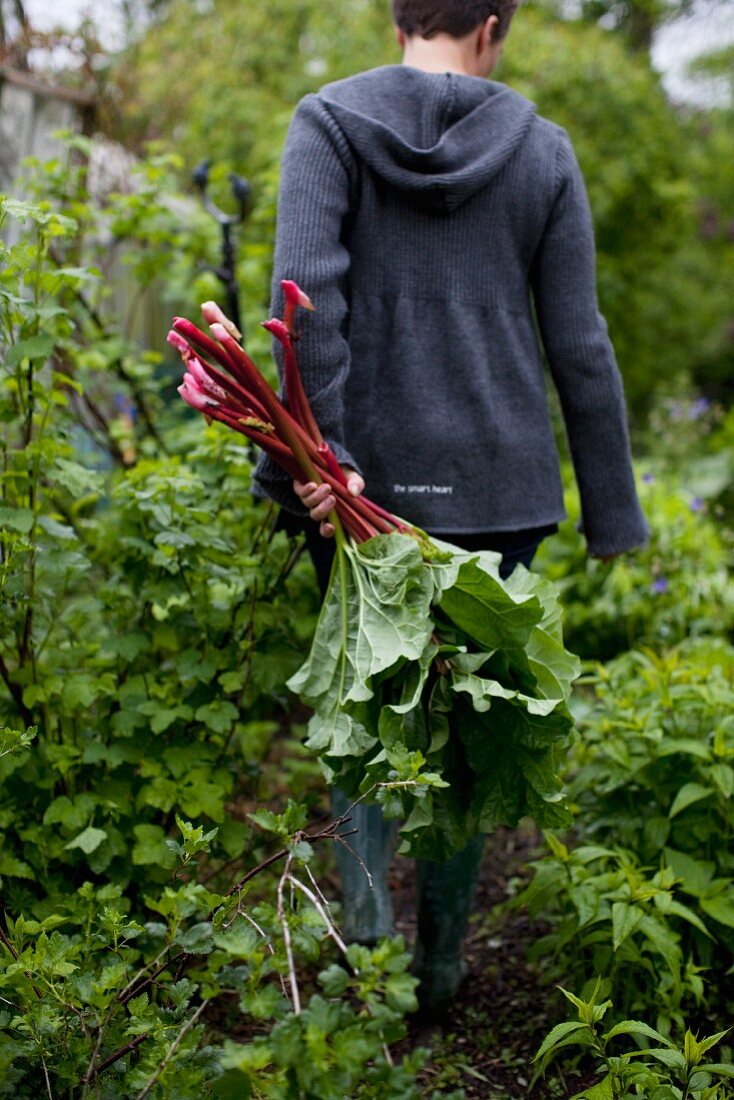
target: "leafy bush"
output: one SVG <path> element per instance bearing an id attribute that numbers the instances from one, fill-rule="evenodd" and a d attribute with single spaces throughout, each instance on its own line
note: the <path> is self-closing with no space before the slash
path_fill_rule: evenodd
<path id="1" fill-rule="evenodd" d="M 577 825 L 587 837 L 632 849 L 643 864 L 669 868 L 697 916 L 692 937 L 698 963 L 711 966 L 715 945 L 719 966 L 724 948 L 730 955 L 734 947 L 734 861 L 729 842 L 734 822 L 734 689 L 734 649 L 721 641 L 694 640 L 660 656 L 648 651 L 627 653 L 596 673 L 594 704 L 581 721 L 569 797 L 577 804 Z"/>
<path id="2" fill-rule="evenodd" d="M 708 1062 L 706 1056 L 729 1032 L 723 1031 L 699 1040 L 687 1029 L 681 1048 L 642 1021 L 624 1019 L 602 1034 L 600 1024 L 613 1002 L 600 1000 L 600 983 L 598 983 L 586 1002 L 563 989 L 564 996 L 577 1008 L 577 1019 L 559 1023 L 544 1040 L 535 1058 L 539 1063 L 537 1074 L 542 1073 L 559 1051 L 571 1047 L 579 1047 L 593 1055 L 602 1076 L 598 1083 L 577 1093 L 571 1100 L 632 1100 L 643 1097 L 653 1100 L 729 1100 L 734 1094 L 726 1082 L 734 1077 L 734 1065 Z M 620 1037 L 647 1040 L 655 1045 L 613 1055 L 609 1047 Z"/>
<path id="3" fill-rule="evenodd" d="M 643 473 L 639 486 L 642 504 L 653 534 L 648 548 L 606 564 L 586 557 L 585 544 L 572 523 L 563 524 L 558 534 L 544 543 L 538 558 L 538 568 L 559 585 L 565 610 L 565 636 L 568 647 L 582 657 L 603 661 L 640 643 L 660 648 L 676 644 L 690 635 L 729 635 L 734 627 L 734 591 L 730 575 L 732 533 L 718 521 L 713 508 L 701 492 L 719 494 L 719 478 L 704 481 L 691 473 L 691 489 L 677 475 Z M 567 502 L 570 516 L 579 515 L 575 495 Z"/>
<path id="4" fill-rule="evenodd" d="M 550 923 L 550 931 L 533 946 L 533 957 L 554 960 L 547 977 L 571 978 L 578 987 L 592 975 L 601 974 L 609 983 L 620 1012 L 657 1016 L 657 1027 L 665 1032 L 682 1025 L 684 1012 L 703 999 L 716 1012 L 726 991 L 717 989 L 715 973 L 726 968 L 734 946 L 734 864 L 729 843 L 732 825 L 734 733 L 732 677 L 734 650 L 721 640 L 692 640 L 660 656 L 648 651 L 633 651 L 602 667 L 585 682 L 594 686 L 593 699 L 579 702 L 579 736 L 572 753 L 569 798 L 574 810 L 574 848 L 549 834 L 549 851 L 533 864 L 534 878 L 515 901 Z"/>
<path id="5" fill-rule="evenodd" d="M 117 1098 L 190 1097 L 209 1084 L 221 1098 L 255 1094 L 282 1098 L 308 1095 L 325 1100 L 348 1096 L 416 1099 L 413 1081 L 423 1052 L 394 1065 L 387 1045 L 404 1037 L 403 1014 L 415 1006 L 415 979 L 405 973 L 409 958 L 398 939 L 369 950 L 342 944 L 309 867 L 313 847 L 302 830 L 305 812 L 293 804 L 283 817 L 269 816 L 268 826 L 286 846 L 221 895 L 195 880 L 197 856 L 209 852 L 215 834 L 178 819 L 182 843 L 169 839 L 166 849 L 178 867 L 168 883 L 148 893 L 134 916 L 120 885 L 88 882 L 55 898 L 55 910 L 41 920 L 10 919 L 0 947 L 0 1095 L 19 1100 L 34 1097 L 42 1080 L 49 1095 Z M 246 1019 L 271 1026 L 270 1036 L 244 1044 L 202 1045 L 211 1028 L 213 1003 L 233 999 Z M 319 973 L 320 990 L 303 1002 L 294 954 L 312 964 L 324 960 L 327 937 L 338 943 L 342 958 Z M 252 882 L 275 861 L 285 862 L 271 901 L 249 898 Z M 286 900 L 287 891 L 299 894 L 302 907 Z M 308 839 L 334 838 L 329 828 Z"/>
<path id="6" fill-rule="evenodd" d="M 549 921 L 552 929 L 535 942 L 529 952 L 531 960 L 542 960 L 545 979 L 573 981 L 579 987 L 589 975 L 602 974 L 610 983 L 620 1012 L 656 1013 L 658 1027 L 669 1030 L 671 1022 L 682 1023 L 681 1006 L 686 1002 L 698 1002 L 704 994 L 699 969 L 684 956 L 680 934 L 672 920 L 689 922 L 706 934 L 706 929 L 699 917 L 682 902 L 673 871 L 664 869 L 651 874 L 630 851 L 587 844 L 571 849 L 551 835 L 547 836 L 550 852 L 532 864 L 535 874 L 530 884 L 512 903 L 527 908 L 531 916 Z"/>

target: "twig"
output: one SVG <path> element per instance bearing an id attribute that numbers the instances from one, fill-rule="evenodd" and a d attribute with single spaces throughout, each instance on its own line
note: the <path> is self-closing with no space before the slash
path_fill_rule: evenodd
<path id="1" fill-rule="evenodd" d="M 139 979 L 143 978 L 147 970 L 158 965 L 165 954 L 170 950 L 170 946 L 166 945 L 153 960 L 144 967 L 140 969 L 118 996 L 118 998 L 123 998 L 132 989 L 134 989 Z"/>
<path id="2" fill-rule="evenodd" d="M 308 899 L 317 911 L 324 923 L 328 934 L 334 941 L 342 953 L 346 955 L 348 949 L 346 944 L 338 933 L 334 924 L 326 910 L 314 892 L 310 889 L 291 873 L 288 876 L 288 881 L 303 893 Z"/>
<path id="3" fill-rule="evenodd" d="M 350 854 L 357 862 L 366 876 L 371 891 L 374 885 L 372 876 L 360 855 L 348 844 L 344 838 L 349 835 L 353 835 L 354 832 L 358 832 L 358 830 L 353 830 L 352 832 L 340 835 L 335 838 Z"/>
<path id="4" fill-rule="evenodd" d="M 224 897 L 229 897 L 241 891 L 246 884 L 263 871 L 288 855 L 288 849 L 281 849 L 248 873 L 237 883 L 227 891 Z"/>
<path id="5" fill-rule="evenodd" d="M 13 957 L 16 962 L 18 958 L 18 952 L 7 936 L 1 925 L 0 928 L 0 939 Z"/>
<path id="6" fill-rule="evenodd" d="M 192 1029 L 201 1015 L 205 1010 L 207 1002 L 202 1002 L 189 1020 L 184 1025 L 173 1042 L 166 1056 L 143 1088 L 136 1096 L 136 1100 L 144 1100 L 171 1060 L 186 1034 Z"/>
<path id="7" fill-rule="evenodd" d="M 348 811 L 344 815 L 319 832 L 313 833 L 299 832 L 294 835 L 294 843 L 302 841 L 310 842 L 327 839 L 337 840 L 345 836 L 354 835 L 358 830 L 354 829 L 342 834 L 337 832 L 341 825 L 349 823 Z M 246 884 L 263 871 L 275 863 L 289 855 L 289 849 L 283 848 L 271 856 L 249 872 L 238 882 L 227 891 L 224 897 L 229 897 L 241 891 Z"/>
<path id="8" fill-rule="evenodd" d="M 27 726 L 33 725 L 33 716 L 31 712 L 23 702 L 22 693 L 22 688 L 17 684 L 12 681 L 9 671 L 1 654 L 0 655 L 0 674 L 20 714 Z"/>
<path id="9" fill-rule="evenodd" d="M 94 1071 L 92 1075 L 92 1079 L 96 1078 L 116 1062 L 126 1055 L 132 1052 L 145 1041 L 149 1038 L 149 1034 L 145 1033 L 137 1036 L 123 1047 L 119 1049 L 102 1062 Z"/>
<path id="10" fill-rule="evenodd" d="M 158 976 L 174 964 L 182 960 L 188 961 L 191 956 L 182 951 L 171 959 L 170 958 L 146 978 L 136 987 L 131 990 L 129 985 L 123 994 L 118 995 L 118 999 L 121 1004 L 125 1005 L 132 999 L 140 994 L 142 990 L 154 982 Z"/>
<path id="11" fill-rule="evenodd" d="M 0 939 L 15 960 L 17 961 L 19 956 L 17 951 L 0 924 Z M 30 972 L 26 971 L 24 973 L 29 980 L 36 995 L 39 1000 L 43 1000 L 43 994 L 39 988 L 32 983 Z"/>
<path id="12" fill-rule="evenodd" d="M 283 874 L 279 881 L 277 891 L 277 913 L 279 922 L 281 926 L 288 966 L 289 981 L 291 990 L 293 1009 L 295 1015 L 301 1015 L 300 993 L 298 986 L 291 938 L 284 901 L 283 894 L 285 883 L 290 880 L 290 869 L 293 857 L 289 854 Z"/>
<path id="13" fill-rule="evenodd" d="M 53 1100 L 53 1095 L 51 1089 L 49 1077 L 44 1055 L 42 1050 L 40 1053 L 43 1069 L 46 1088 L 49 1100 Z"/>

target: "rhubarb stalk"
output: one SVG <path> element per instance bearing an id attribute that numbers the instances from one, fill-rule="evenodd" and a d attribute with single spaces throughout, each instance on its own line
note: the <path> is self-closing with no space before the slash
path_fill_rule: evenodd
<path id="1" fill-rule="evenodd" d="M 313 304 L 294 282 L 286 280 L 282 284 L 285 300 L 284 318 L 267 320 L 263 326 L 282 344 L 284 361 L 285 404 L 278 397 L 239 342 L 242 336 L 214 302 L 203 303 L 202 312 L 212 332 L 209 336 L 185 318 L 175 317 L 167 340 L 180 353 L 187 369 L 179 392 L 184 400 L 209 420 L 217 420 L 256 443 L 294 479 L 329 485 L 336 503 L 328 519 L 334 525 L 339 552 L 344 548 L 346 535 L 358 544 L 376 535 L 397 532 L 421 539 L 421 533 L 363 496 L 350 494 L 347 476 L 322 435 L 306 395 L 297 361 L 295 320 L 298 307 L 313 310 Z"/>

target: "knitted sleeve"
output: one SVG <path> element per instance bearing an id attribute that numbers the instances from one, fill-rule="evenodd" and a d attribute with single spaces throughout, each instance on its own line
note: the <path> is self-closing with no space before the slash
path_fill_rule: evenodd
<path id="1" fill-rule="evenodd" d="M 531 270 L 531 283 L 541 336 L 555 385 L 558 390 L 581 499 L 582 525 L 591 555 L 604 556 L 643 546 L 649 539 L 649 531 L 638 500 L 633 473 L 622 382 L 604 320 L 597 306 L 594 239 L 590 210 L 582 175 L 567 134 L 562 133 L 557 153 L 555 199 Z"/>
<path id="2" fill-rule="evenodd" d="M 315 95 L 307 95 L 298 105 L 288 132 L 281 164 L 272 291 L 272 314 L 281 316 L 283 304 L 279 281 L 292 278 L 310 296 L 316 312 L 299 311 L 297 324 L 300 337 L 297 348 L 304 386 L 319 427 L 340 463 L 359 469 L 343 442 L 343 415 L 344 387 L 351 362 L 346 332 L 349 310 L 349 254 L 342 240 L 344 219 L 348 212 L 354 169 L 348 144 L 330 114 Z M 292 490 L 289 477 L 270 459 L 262 455 L 255 470 L 256 482 L 270 497 L 290 511 L 303 515 L 307 514 Z M 282 348 L 274 341 L 274 350 L 282 378 Z"/>

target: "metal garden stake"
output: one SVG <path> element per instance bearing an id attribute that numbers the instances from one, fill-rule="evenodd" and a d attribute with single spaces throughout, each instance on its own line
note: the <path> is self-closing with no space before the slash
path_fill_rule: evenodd
<path id="1" fill-rule="evenodd" d="M 252 201 L 252 191 L 250 183 L 243 177 L 235 173 L 228 174 L 233 196 L 237 203 L 238 209 L 236 214 L 228 215 L 217 206 L 207 193 L 211 160 L 206 158 L 192 172 L 192 181 L 200 191 L 205 209 L 211 214 L 220 226 L 222 234 L 222 261 L 219 267 L 207 267 L 221 280 L 226 292 L 226 312 L 241 332 L 242 330 L 239 305 L 239 290 L 236 277 L 236 247 L 233 228 L 243 223 L 250 210 Z"/>

